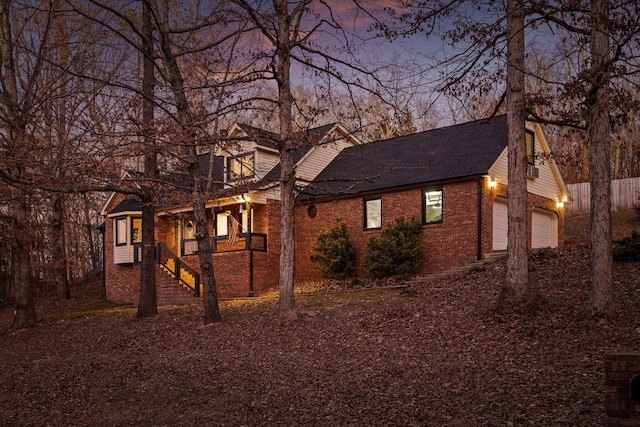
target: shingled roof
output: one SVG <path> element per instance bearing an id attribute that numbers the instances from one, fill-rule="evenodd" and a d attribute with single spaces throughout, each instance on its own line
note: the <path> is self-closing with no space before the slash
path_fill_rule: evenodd
<path id="1" fill-rule="evenodd" d="M 506 147 L 508 139 L 506 115 L 485 119 L 346 148 L 319 174 L 300 197 L 301 200 L 372 192 L 485 175 Z"/>

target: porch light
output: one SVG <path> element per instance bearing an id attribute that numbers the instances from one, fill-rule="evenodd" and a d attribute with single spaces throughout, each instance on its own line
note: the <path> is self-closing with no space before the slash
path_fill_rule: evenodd
<path id="1" fill-rule="evenodd" d="M 242 203 L 249 202 L 251 199 L 250 195 L 247 193 L 243 193 L 242 195 L 238 196 L 235 197 L 235 199 L 238 203 Z"/>
<path id="2" fill-rule="evenodd" d="M 568 200 L 567 196 L 566 195 L 561 198 L 563 199 L 559 199 L 556 203 L 558 209 L 562 209 L 564 207 Z"/>
<path id="3" fill-rule="evenodd" d="M 497 184 L 497 183 L 496 179 L 490 176 L 488 176 L 488 186 L 491 190 L 492 189 L 496 188 Z"/>

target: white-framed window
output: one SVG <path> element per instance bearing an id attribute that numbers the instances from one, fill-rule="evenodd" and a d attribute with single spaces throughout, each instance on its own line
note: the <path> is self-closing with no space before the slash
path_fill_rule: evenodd
<path id="1" fill-rule="evenodd" d="M 127 217 L 118 217 L 114 219 L 115 227 L 115 246 L 122 246 L 127 245 Z"/>
<path id="2" fill-rule="evenodd" d="M 245 153 L 227 158 L 227 180 L 231 181 L 240 179 L 251 178 L 255 175 L 254 163 L 255 159 L 254 153 Z"/>
<path id="3" fill-rule="evenodd" d="M 228 215 L 230 215 L 226 212 L 220 212 L 216 213 L 216 233 L 215 231 L 216 236 L 227 236 L 228 232 Z"/>
<path id="4" fill-rule="evenodd" d="M 430 224 L 443 222 L 443 191 L 441 187 L 436 189 L 429 189 L 423 190 L 423 224 Z"/>
<path id="5" fill-rule="evenodd" d="M 380 229 L 382 225 L 382 212 L 381 197 L 376 197 L 374 198 L 368 198 L 364 199 L 364 229 L 367 230 L 376 229 Z"/>

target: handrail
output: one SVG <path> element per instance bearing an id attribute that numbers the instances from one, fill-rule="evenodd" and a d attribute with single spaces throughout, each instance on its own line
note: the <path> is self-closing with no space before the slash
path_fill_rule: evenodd
<path id="1" fill-rule="evenodd" d="M 200 296 L 200 278 L 199 273 L 186 263 L 182 259 L 176 255 L 167 247 L 162 243 L 158 242 L 156 246 L 156 259 L 158 264 L 164 267 L 174 275 L 176 279 L 186 287 L 192 290 L 197 298 Z M 190 273 L 194 278 L 194 284 L 193 286 L 182 278 L 180 274 L 182 268 L 183 269 Z M 173 259 L 175 271 L 174 272 L 168 264 L 169 259 Z M 168 255 L 165 262 L 164 253 Z"/>

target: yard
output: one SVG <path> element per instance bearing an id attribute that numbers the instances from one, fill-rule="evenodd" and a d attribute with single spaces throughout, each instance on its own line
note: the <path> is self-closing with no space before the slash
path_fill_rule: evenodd
<path id="1" fill-rule="evenodd" d="M 479 271 L 400 288 L 298 296 L 299 320 L 282 325 L 277 318 L 277 299 L 222 302 L 223 323 L 202 327 L 202 307 L 161 307 L 158 317 L 136 320 L 134 308 L 106 303 L 98 286 L 76 289 L 72 301 L 55 303 L 51 298 L 38 298 L 39 327 L 0 336 L 0 424 L 10 426 L 135 426 L 346 426 L 528 426 L 600 426 L 605 425 L 603 357 L 609 352 L 639 350 L 640 336 L 635 329 L 640 317 L 640 263 L 615 264 L 616 315 L 605 321 L 588 320 L 585 316 L 589 250 L 573 244 L 564 249 L 541 251 L 531 255 L 531 282 L 542 297 L 536 308 L 497 310 L 493 306 L 504 276 L 504 260 Z M 1 328 L 10 325 L 11 307 L 0 309 Z"/>

